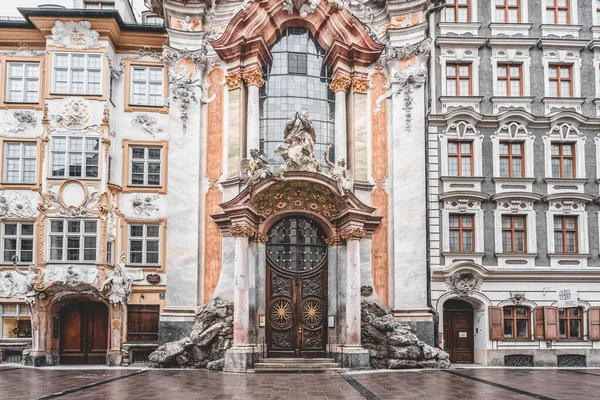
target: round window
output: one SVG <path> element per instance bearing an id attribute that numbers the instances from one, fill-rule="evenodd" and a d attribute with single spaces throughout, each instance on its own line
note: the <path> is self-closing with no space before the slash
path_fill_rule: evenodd
<path id="1" fill-rule="evenodd" d="M 280 221 L 271 228 L 269 234 L 269 241 L 267 244 L 267 254 L 272 263 L 281 268 L 290 272 L 303 273 L 319 267 L 326 256 L 327 252 L 327 246 L 325 243 L 326 234 L 315 221 L 305 218 L 288 218 Z"/>

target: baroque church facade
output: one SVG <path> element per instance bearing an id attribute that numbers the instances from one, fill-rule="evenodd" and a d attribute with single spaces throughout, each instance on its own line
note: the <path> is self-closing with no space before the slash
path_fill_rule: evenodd
<path id="1" fill-rule="evenodd" d="M 386 359 L 372 342 L 377 329 L 407 332 L 419 356 L 402 353 L 422 366 L 440 366 L 446 350 L 452 362 L 498 365 L 599 365 L 600 355 L 594 347 L 600 342 L 599 241 L 596 207 L 597 187 L 589 178 L 598 175 L 596 85 L 580 86 L 584 79 L 598 83 L 595 38 L 596 9 L 585 1 L 567 0 L 533 10 L 525 1 L 427 0 L 146 0 L 149 11 L 137 22 L 128 0 L 74 0 L 73 8 L 50 6 L 20 9 L 23 18 L 0 19 L 0 360 L 34 365 L 79 364 L 131 365 L 162 357 L 182 365 L 186 347 L 219 339 L 214 348 L 227 371 L 244 372 L 265 357 L 331 357 L 351 368 L 416 366 L 372 360 Z M 214 318 L 210 323 L 198 322 L 208 310 Z M 365 307 L 376 307 L 382 314 L 365 314 Z"/>

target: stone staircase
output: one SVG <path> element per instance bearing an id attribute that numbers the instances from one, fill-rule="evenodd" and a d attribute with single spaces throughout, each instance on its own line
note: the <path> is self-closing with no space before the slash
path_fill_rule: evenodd
<path id="1" fill-rule="evenodd" d="M 342 370 L 341 365 L 331 358 L 264 358 L 266 359 L 261 359 L 255 363 L 253 372 L 257 373 L 330 373 Z"/>

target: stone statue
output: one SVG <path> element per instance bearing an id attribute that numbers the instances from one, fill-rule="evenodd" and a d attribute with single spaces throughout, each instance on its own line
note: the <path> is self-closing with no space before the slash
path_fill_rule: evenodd
<path id="1" fill-rule="evenodd" d="M 315 158 L 314 151 L 316 136 L 312 122 L 309 118 L 309 110 L 303 107 L 295 116 L 287 122 L 284 134 L 284 139 L 285 145 L 280 145 L 275 153 L 281 155 L 285 162 L 287 171 L 321 171 L 321 167 Z"/>
<path id="2" fill-rule="evenodd" d="M 346 191 L 352 191 L 354 183 L 351 176 L 351 171 L 346 169 L 346 162 L 343 158 L 337 161 L 337 165 L 330 161 L 328 157 L 329 150 L 334 146 L 330 142 L 327 146 L 327 150 L 323 154 L 323 158 L 325 162 L 330 168 L 329 173 L 330 177 L 336 181 L 341 194 L 343 195 Z"/>
<path id="3" fill-rule="evenodd" d="M 260 154 L 258 150 L 254 149 L 250 149 L 250 158 L 242 159 L 240 165 L 242 177 L 243 176 L 247 178 L 247 185 L 250 186 L 274 175 L 269 168 L 270 166 L 268 161 L 264 155 Z"/>
<path id="4" fill-rule="evenodd" d="M 25 277 L 24 286 L 17 293 L 22 296 L 28 304 L 33 304 L 35 296 L 35 285 L 37 281 L 41 271 L 33 264 L 29 265 L 28 270 L 26 273 L 19 270 L 17 266 L 18 260 L 18 256 L 13 256 L 13 265 L 16 272 L 21 275 Z"/>
<path id="5" fill-rule="evenodd" d="M 125 304 L 128 302 L 131 291 L 133 280 L 132 278 L 128 277 L 123 263 L 124 253 L 122 253 L 120 262 L 116 266 L 113 274 L 102 283 L 99 290 L 102 291 L 107 288 L 106 294 L 111 304 Z"/>

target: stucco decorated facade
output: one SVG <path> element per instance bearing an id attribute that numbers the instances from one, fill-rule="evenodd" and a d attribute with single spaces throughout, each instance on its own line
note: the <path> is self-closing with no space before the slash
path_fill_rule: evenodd
<path id="1" fill-rule="evenodd" d="M 354 368 L 369 368 L 369 353 L 361 343 L 361 301 L 387 306 L 399 323 L 408 324 L 423 342 L 435 345 L 434 314 L 428 296 L 425 127 L 427 62 L 431 44 L 426 16 L 436 9 L 429 1 L 148 1 L 152 13 L 145 22 L 164 21 L 164 25 L 137 23 L 119 7 L 74 4 L 74 9 L 47 7 L 20 10 L 25 19 L 0 21 L 2 86 L 2 201 L 3 251 L 0 294 L 4 312 L 3 358 L 15 360 L 21 350 L 26 364 L 101 363 L 124 365 L 142 361 L 161 344 L 176 342 L 191 335 L 198 305 L 231 303 L 233 330 L 223 364 L 228 371 L 246 371 L 260 355 L 331 356 Z"/>

